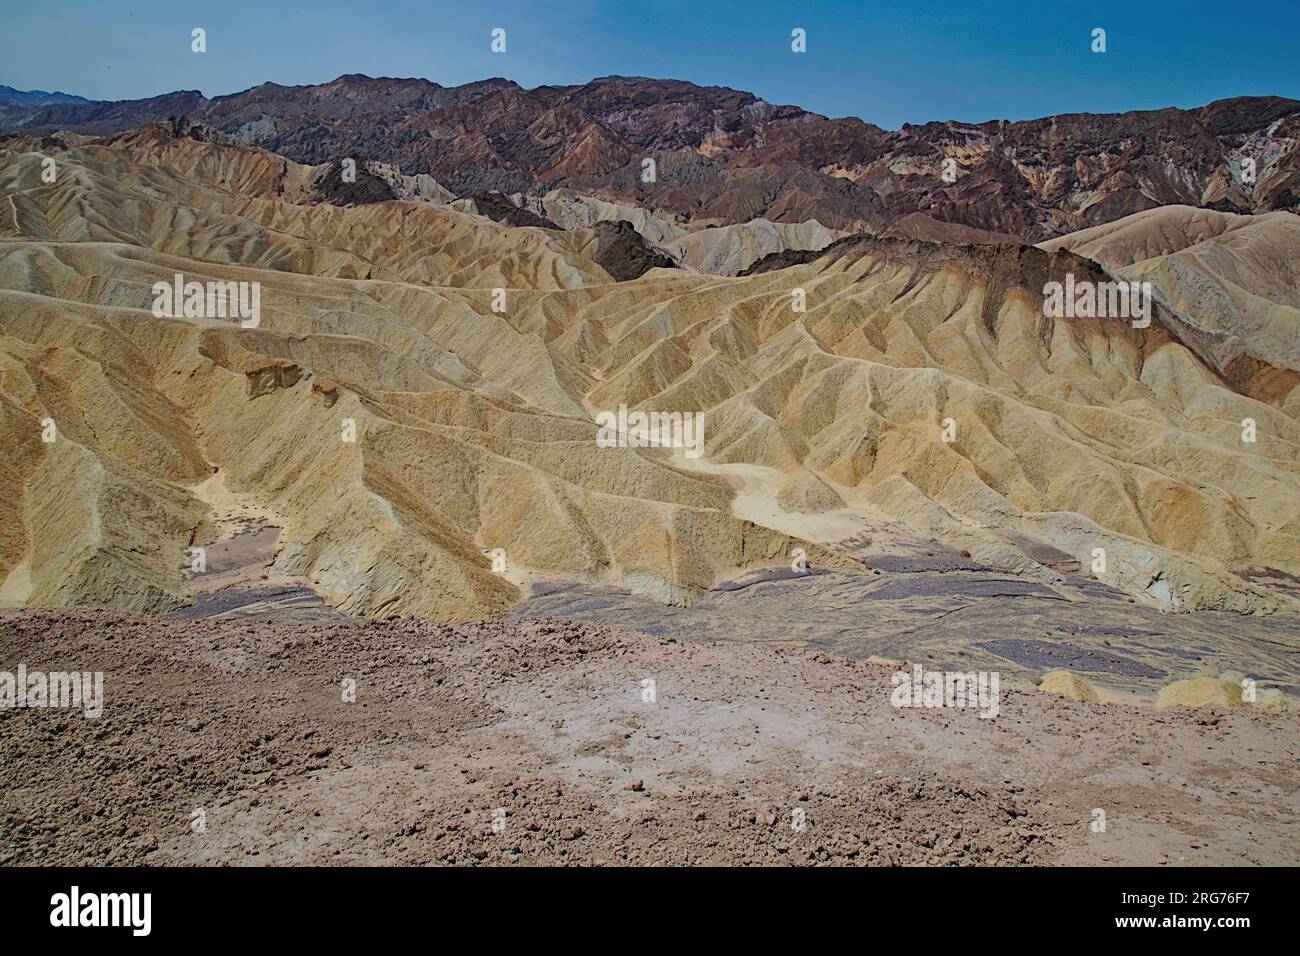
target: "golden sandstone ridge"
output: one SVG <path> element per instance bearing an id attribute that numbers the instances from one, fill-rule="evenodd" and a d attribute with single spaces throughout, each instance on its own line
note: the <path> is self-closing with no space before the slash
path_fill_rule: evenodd
<path id="1" fill-rule="evenodd" d="M 1107 551 L 1102 580 L 1162 609 L 1278 610 L 1294 600 L 1249 579 L 1263 569 L 1300 576 L 1300 395 L 1295 358 L 1296 217 L 1278 212 L 1219 230 L 1215 224 L 1161 246 L 1170 229 L 1152 227 L 1114 263 L 1087 246 L 965 245 L 863 236 L 841 239 L 812 261 L 735 278 L 667 268 L 617 283 L 589 256 L 591 233 L 507 226 L 445 206 L 404 200 L 343 208 L 317 201 L 310 188 L 319 171 L 255 148 L 205 143 L 156 126 L 64 148 L 16 138 L 0 145 L 0 435 L 8 452 L 0 466 L 0 600 L 36 605 L 103 604 L 157 612 L 189 601 L 190 548 L 220 542 L 230 509 L 258 515 L 278 529 L 271 573 L 307 584 L 351 615 L 467 618 L 502 613 L 521 598 L 516 571 L 612 583 L 681 604 L 742 568 L 787 564 L 798 547 L 812 566 L 868 574 L 845 530 L 878 520 L 899 523 L 976 561 L 1033 576 L 1055 575 L 1056 556 L 1089 567 L 1094 548 Z M 1042 285 L 1067 273 L 1107 278 L 1103 265 L 1156 283 L 1158 308 L 1149 329 L 1117 319 L 1045 319 Z M 595 414 L 619 408 L 704 413 L 705 454 L 692 460 L 679 449 L 597 447 Z M 260 282 L 261 324 L 243 329 L 237 319 L 154 316 L 152 285 L 181 273 L 188 282 Z M 1273 284 L 1251 290 L 1250 265 L 1263 262 Z M 509 573 L 493 573 L 494 549 L 508 556 Z M 42 181 L 45 157 L 57 160 L 57 181 Z M 1257 441 L 1241 441 L 1246 418 L 1256 422 Z"/>

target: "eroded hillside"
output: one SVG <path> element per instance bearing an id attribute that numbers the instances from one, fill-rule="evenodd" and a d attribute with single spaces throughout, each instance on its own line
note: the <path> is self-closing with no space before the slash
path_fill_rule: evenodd
<path id="1" fill-rule="evenodd" d="M 204 142 L 163 125 L 67 148 L 27 139 L 5 142 L 0 189 L 0 414 L 6 494 L 0 507 L 0 598 L 30 604 L 100 603 L 153 611 L 186 603 L 194 587 L 190 548 L 221 548 L 228 513 L 255 515 L 272 533 L 271 574 L 308 583 L 329 602 L 353 614 L 468 617 L 499 613 L 518 602 L 520 571 L 618 583 L 663 601 L 686 603 L 736 569 L 786 563 L 799 547 L 814 566 L 869 575 L 846 541 L 865 519 L 899 522 L 983 563 L 1035 577 L 1105 549 L 1103 580 L 1159 608 L 1273 611 L 1293 599 L 1243 575 L 1259 568 L 1300 575 L 1300 400 L 1295 369 L 1273 347 L 1242 352 L 1230 339 L 1277 320 L 1202 315 L 1183 297 L 1165 296 L 1149 329 L 1114 319 L 1045 319 L 1042 284 L 1069 272 L 1105 280 L 1103 266 L 1068 251 L 853 236 L 802 264 L 737 278 L 662 269 L 619 283 L 592 258 L 593 233 L 508 226 L 449 207 L 401 200 L 342 208 L 319 200 L 318 170 L 255 148 Z M 672 449 L 597 446 L 596 413 L 619 408 L 705 414 L 703 457 Z M 260 284 L 261 321 L 247 329 L 231 318 L 155 316 L 153 284 L 184 280 Z M 1257 422 L 1257 441 L 1243 443 L 1241 421 Z M 1233 307 L 1254 317 L 1255 302 L 1239 297 Z M 58 177 L 41 178 L 50 155 Z"/>

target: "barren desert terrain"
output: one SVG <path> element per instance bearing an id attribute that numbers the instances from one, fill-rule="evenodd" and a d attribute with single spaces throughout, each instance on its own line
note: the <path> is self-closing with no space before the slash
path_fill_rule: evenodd
<path id="1" fill-rule="evenodd" d="M 1297 864 L 1300 668 L 1300 225 L 1296 205 L 1300 102 L 1244 97 L 1198 108 L 886 130 L 772 105 L 735 90 L 625 77 L 528 91 L 501 79 L 458 87 L 348 75 L 313 88 L 264 85 L 224 98 L 184 92 L 143 102 L 0 102 L 0 671 L 103 673 L 103 715 L 50 707 L 0 708 L 0 864 Z M 997 708 L 900 706 L 892 691 L 915 668 L 998 677 Z M 1146 315 L 1053 314 L 1048 288 L 1147 289 Z M 647 443 L 628 414 L 692 424 L 699 442 Z M 660 180 L 636 179 L 643 158 L 657 159 Z M 1253 149 L 1259 176 L 1242 180 L 1240 158 Z"/>
<path id="2" fill-rule="evenodd" d="M 1296 715 L 1237 708 L 1218 712 L 1082 702 L 1034 688 L 1006 691 L 996 720 L 967 711 L 891 707 L 890 667 L 817 651 L 652 637 L 565 620 L 439 625 L 416 621 L 277 624 L 263 620 L 161 620 L 105 611 L 18 611 L 0 615 L 0 654 L 51 669 L 72 664 L 105 673 L 105 711 L 97 720 L 62 711 L 0 712 L 0 815 L 6 836 L 2 860 L 11 864 L 823 864 L 1296 864 Z M 346 679 L 356 680 L 353 703 L 340 692 Z M 1105 832 L 1093 831 L 1096 810 L 1105 812 Z M 655 681 L 654 701 L 644 699 L 646 679 Z"/>

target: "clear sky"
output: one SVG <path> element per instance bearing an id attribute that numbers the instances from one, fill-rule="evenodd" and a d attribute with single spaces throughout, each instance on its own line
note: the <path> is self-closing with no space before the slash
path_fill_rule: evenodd
<path id="1" fill-rule="evenodd" d="M 1123 0 L 1003 0 L 828 0 L 798 3 L 720 0 L 476 0 L 465 2 L 398 0 L 317 0 L 313 2 L 145 0 L 5 0 L 0 16 L 0 83 L 23 89 L 61 90 L 95 99 L 135 98 L 194 88 L 212 97 L 270 81 L 291 85 L 323 82 L 345 73 L 424 77 L 447 86 L 499 75 L 528 86 L 577 83 L 608 74 L 667 77 L 752 91 L 771 102 L 793 104 L 831 116 L 854 115 L 887 128 L 932 120 L 1020 119 L 1064 113 L 1195 106 L 1227 96 L 1272 94 L 1300 98 L 1300 0 Z M 507 30 L 507 51 L 496 55 L 488 48 L 493 27 Z M 807 31 L 807 53 L 792 53 L 790 35 L 795 26 Z M 207 30 L 207 53 L 190 52 L 192 28 Z M 1107 30 L 1107 53 L 1090 52 L 1094 27 Z"/>

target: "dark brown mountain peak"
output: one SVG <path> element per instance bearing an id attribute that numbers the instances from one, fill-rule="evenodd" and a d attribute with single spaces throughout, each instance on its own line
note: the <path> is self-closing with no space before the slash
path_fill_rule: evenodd
<path id="1" fill-rule="evenodd" d="M 477 213 L 499 223 L 517 227 L 535 227 L 556 230 L 560 228 L 554 222 L 527 209 L 516 205 L 507 197 L 497 192 L 481 192 L 469 197 Z"/>
<path id="2" fill-rule="evenodd" d="M 366 160 L 358 158 L 353 181 L 344 181 L 340 164 L 332 163 L 319 175 L 313 185 L 317 197 L 322 201 L 341 206 L 358 205 L 385 201 L 397 198 L 395 193 L 388 183 L 368 170 Z"/>
<path id="3" fill-rule="evenodd" d="M 638 278 L 653 268 L 677 268 L 677 264 L 668 256 L 645 240 L 628 221 L 601 221 L 595 224 L 596 250 L 592 259 L 617 281 L 627 281 Z"/>
<path id="4" fill-rule="evenodd" d="M 1289 115 L 1300 114 L 1300 100 L 1271 96 L 1256 97 L 1239 97 L 1215 101 L 1195 111 L 1203 125 L 1214 135 L 1229 135 L 1247 132 L 1269 125 L 1276 120 Z"/>

